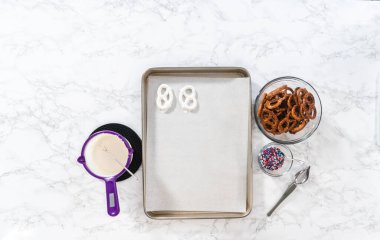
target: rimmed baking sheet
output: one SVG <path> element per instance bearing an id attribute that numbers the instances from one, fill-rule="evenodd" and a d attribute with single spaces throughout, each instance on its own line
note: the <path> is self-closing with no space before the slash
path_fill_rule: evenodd
<path id="1" fill-rule="evenodd" d="M 149 70 L 144 74 L 142 83 L 143 127 L 143 160 L 144 182 L 144 210 L 149 217 L 156 218 L 214 218 L 243 217 L 251 211 L 252 204 L 251 153 L 251 87 L 249 74 L 243 69 L 239 68 L 158 68 Z M 186 85 L 192 85 L 196 89 L 199 106 L 195 111 L 186 114 L 178 103 L 178 95 L 180 88 Z M 175 98 L 173 107 L 166 113 L 162 113 L 157 109 L 155 101 L 157 88 L 164 83 L 168 85 L 173 89 Z"/>

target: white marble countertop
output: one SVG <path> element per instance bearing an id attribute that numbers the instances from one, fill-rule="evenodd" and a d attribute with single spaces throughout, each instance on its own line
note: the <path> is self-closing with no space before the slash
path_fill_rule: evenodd
<path id="1" fill-rule="evenodd" d="M 0 208 L 0 239 L 8 240 L 19 239 L 138 239 L 380 239 L 380 147 L 375 145 L 375 85 L 380 76 L 380 2 L 372 1 L 208 1 L 129 1 L 125 0 L 89 1 L 54 1 L 50 0 L 28 1 L 2 0 L 0 4 Z M 88 175 L 76 161 L 82 144 L 90 132 L 99 125 L 110 122 L 118 122 L 128 125 L 141 135 L 140 92 L 140 78 L 147 68 L 161 66 L 244 66 L 251 74 L 255 95 L 263 84 L 276 77 L 290 75 L 302 78 L 313 84 L 321 96 L 323 107 L 323 119 L 317 132 L 305 142 L 291 146 L 297 158 L 307 158 L 312 164 L 312 174 L 309 182 L 300 188 L 269 219 L 264 215 L 286 188 L 288 178 L 270 178 L 254 166 L 254 208 L 250 215 L 241 219 L 162 221 L 152 220 L 145 216 L 142 205 L 142 185 L 132 180 L 119 183 L 118 188 L 122 212 L 114 219 L 106 214 L 104 189 L 104 183 Z M 253 138 L 254 155 L 264 143 L 270 142 L 258 130 L 254 123 Z M 141 178 L 141 168 L 137 175 Z"/>

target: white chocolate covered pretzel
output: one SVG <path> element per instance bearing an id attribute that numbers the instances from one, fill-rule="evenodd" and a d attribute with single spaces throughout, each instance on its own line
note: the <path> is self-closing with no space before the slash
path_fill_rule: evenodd
<path id="1" fill-rule="evenodd" d="M 198 103 L 196 97 L 196 91 L 194 87 L 190 85 L 187 85 L 181 89 L 179 93 L 179 102 L 182 108 L 185 112 L 193 111 L 197 107 Z"/>
<path id="2" fill-rule="evenodd" d="M 156 104 L 158 108 L 161 112 L 167 112 L 170 108 L 172 105 L 174 96 L 173 95 L 173 91 L 170 86 L 169 86 L 165 84 L 161 84 L 158 88 L 157 91 Z"/>

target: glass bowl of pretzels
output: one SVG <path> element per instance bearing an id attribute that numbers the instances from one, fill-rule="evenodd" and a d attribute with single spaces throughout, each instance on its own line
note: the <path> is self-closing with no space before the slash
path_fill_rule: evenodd
<path id="1" fill-rule="evenodd" d="M 294 144 L 304 141 L 314 133 L 318 127 L 322 116 L 322 105 L 318 93 L 310 84 L 303 80 L 295 77 L 288 76 L 274 79 L 266 84 L 261 90 L 258 95 L 255 102 L 254 111 L 256 122 L 259 128 L 264 135 L 273 141 L 283 144 Z"/>

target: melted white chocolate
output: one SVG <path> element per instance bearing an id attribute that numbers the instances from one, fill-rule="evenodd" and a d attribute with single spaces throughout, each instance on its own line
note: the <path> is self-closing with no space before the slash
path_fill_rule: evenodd
<path id="1" fill-rule="evenodd" d="M 129 151 L 124 142 L 117 136 L 113 134 L 107 133 L 103 133 L 94 137 L 87 143 L 84 154 L 85 159 L 87 167 L 95 174 L 102 177 L 111 177 L 116 175 L 121 172 L 126 164 L 128 159 Z M 123 165 L 120 165 L 117 161 L 113 160 L 116 158 L 119 162 Z"/>

